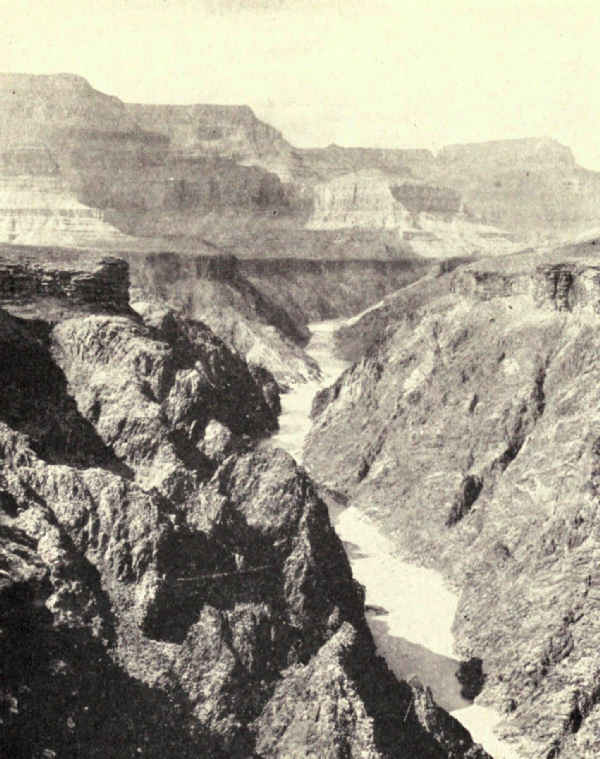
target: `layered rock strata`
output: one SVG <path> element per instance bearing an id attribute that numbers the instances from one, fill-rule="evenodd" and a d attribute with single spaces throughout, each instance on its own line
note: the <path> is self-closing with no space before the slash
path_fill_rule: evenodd
<path id="1" fill-rule="evenodd" d="M 191 105 L 187 106 L 129 104 L 97 91 L 81 77 L 65 74 L 46 76 L 3 74 L 0 79 L 0 238 L 9 243 L 193 251 L 206 239 L 248 257 L 279 257 L 294 249 L 294 255 L 309 258 L 356 257 L 368 246 L 368 256 L 392 257 L 400 251 L 431 257 L 511 251 L 531 237 L 556 236 L 566 229 L 582 232 L 597 228 L 600 199 L 599 174 L 577 166 L 569 149 L 549 139 L 511 140 L 445 148 L 436 156 L 425 150 L 387 150 L 338 147 L 307 150 L 293 148 L 276 129 L 258 119 L 248 106 Z"/>

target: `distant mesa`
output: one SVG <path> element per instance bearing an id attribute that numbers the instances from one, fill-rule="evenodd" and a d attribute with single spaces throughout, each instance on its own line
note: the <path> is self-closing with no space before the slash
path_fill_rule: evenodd
<path id="1" fill-rule="evenodd" d="M 504 140 L 443 147 L 435 157 L 430 150 L 345 147 L 333 143 L 325 148 L 302 149 L 293 147 L 276 128 L 258 119 L 249 106 L 207 104 L 175 105 L 129 104 L 95 89 L 81 76 L 65 73 L 52 75 L 0 74 L 0 241 L 90 247 L 193 251 L 199 238 L 242 257 L 280 257 L 284 255 L 311 258 L 354 257 L 359 248 L 363 257 L 479 255 L 506 253 L 546 239 L 577 235 L 597 227 L 600 214 L 600 173 L 579 168 L 569 148 L 547 137 Z M 356 244 L 340 238 L 340 230 L 363 235 Z"/>

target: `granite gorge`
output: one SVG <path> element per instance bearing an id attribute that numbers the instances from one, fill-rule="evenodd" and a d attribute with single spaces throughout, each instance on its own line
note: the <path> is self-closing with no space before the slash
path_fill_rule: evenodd
<path id="1" fill-rule="evenodd" d="M 600 753 L 600 709 L 597 649 L 600 634 L 596 567 L 598 560 L 598 321 L 600 310 L 600 272 L 593 242 L 546 251 L 471 263 L 407 286 L 337 335 L 338 350 L 357 362 L 314 402 L 314 423 L 305 452 L 305 463 L 316 480 L 344 496 L 392 535 L 399 550 L 416 562 L 441 570 L 461 595 L 453 629 L 461 655 L 482 659 L 486 685 L 479 699 L 504 713 L 501 734 L 516 742 L 520 757 L 592 757 Z"/>
<path id="2" fill-rule="evenodd" d="M 456 721 L 436 705 L 421 683 L 397 681 L 377 654 L 365 620 L 362 588 L 353 580 L 346 554 L 312 481 L 285 452 L 256 443 L 277 427 L 277 401 L 245 363 L 203 324 L 154 305 L 133 312 L 125 297 L 128 268 L 121 263 L 94 258 L 86 265 L 55 255 L 54 265 L 0 265 L 0 367 L 3 391 L 0 405 L 0 627 L 4 650 L 0 710 L 6 750 L 11 757 L 149 756 L 208 757 L 331 757 L 483 759 L 488 756 Z"/>
<path id="3" fill-rule="evenodd" d="M 600 459 L 598 352 L 600 173 L 579 167 L 570 149 L 547 137 L 445 146 L 436 154 L 422 149 L 296 148 L 245 105 L 151 105 L 123 102 L 74 75 L 0 74 L 0 639 L 2 646 L 0 720 L 8 756 L 26 759 L 167 757 L 229 759 L 575 759 L 600 756 L 600 625 L 598 500 Z M 426 593 L 436 610 L 419 618 Z M 393 591 L 373 600 L 372 585 Z"/>

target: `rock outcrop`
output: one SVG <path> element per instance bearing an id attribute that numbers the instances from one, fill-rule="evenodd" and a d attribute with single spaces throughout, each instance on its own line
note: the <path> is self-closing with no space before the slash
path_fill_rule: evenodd
<path id="1" fill-rule="evenodd" d="M 386 177 L 382 172 L 365 170 L 361 172 L 347 174 L 323 184 L 316 185 L 314 189 L 314 208 L 313 213 L 307 224 L 308 228 L 319 229 L 351 227 L 384 228 L 393 228 L 408 226 L 410 216 L 406 208 L 394 198 Z"/>
<path id="2" fill-rule="evenodd" d="M 302 258 L 363 257 L 393 257 L 399 252 L 435 257 L 515 250 L 526 238 L 560 234 L 564 228 L 581 232 L 597 227 L 600 204 L 600 175 L 577 166 L 568 148 L 546 139 L 504 141 L 444 148 L 437 157 L 424 150 L 389 150 L 354 148 L 294 149 L 275 128 L 260 121 L 247 106 L 127 104 L 95 90 L 83 78 L 65 74 L 43 76 L 4 74 L 0 78 L 0 240 L 16 243 L 196 252 L 204 239 L 244 257 L 280 257 L 290 253 Z"/>
<path id="3" fill-rule="evenodd" d="M 460 194 L 449 188 L 411 182 L 401 175 L 394 175 L 378 170 L 364 170 L 341 176 L 314 186 L 314 205 L 312 214 L 307 223 L 309 229 L 335 229 L 346 228 L 395 230 L 396 235 L 413 255 L 444 259 L 459 255 L 495 255 L 513 252 L 519 248 L 519 242 L 501 229 L 482 224 L 474 217 L 465 212 Z"/>
<path id="4" fill-rule="evenodd" d="M 308 338 L 308 331 L 302 322 L 293 319 L 283 305 L 279 305 L 253 285 L 240 271 L 237 260 L 230 256 L 195 257 L 166 253 L 131 258 L 134 290 L 132 294 L 136 310 L 148 309 L 148 303 L 166 304 L 188 317 L 202 320 L 234 351 L 242 355 L 251 366 L 261 367 L 272 375 L 283 390 L 296 382 L 304 382 L 318 376 L 318 367 L 302 349 Z"/>
<path id="5" fill-rule="evenodd" d="M 93 247 L 98 245 L 111 247 L 132 245 L 131 239 L 105 220 L 103 212 L 98 208 L 81 203 L 63 180 L 53 176 L 1 176 L 0 181 L 0 240 L 15 244 L 24 245 L 61 244 L 67 246 Z"/>
<path id="6" fill-rule="evenodd" d="M 544 236 L 552 232 L 564 235 L 596 226 L 600 188 L 597 173 L 586 170 L 576 164 L 570 149 L 549 138 L 530 138 L 450 146 L 440 152 L 436 167 L 437 180 L 459 191 L 470 210 L 488 223 L 527 234 Z"/>
<path id="7" fill-rule="evenodd" d="M 121 259 L 96 255 L 82 255 L 76 251 L 44 249 L 27 247 L 0 246 L 0 306 L 7 308 L 15 315 L 26 315 L 29 310 L 47 318 L 52 309 L 65 312 L 90 311 L 114 314 L 130 314 L 129 301 L 129 271 L 127 263 Z"/>
<path id="8" fill-rule="evenodd" d="M 202 104 L 187 106 L 125 104 L 126 111 L 143 130 L 161 135 L 168 139 L 171 147 L 188 155 L 221 157 L 245 165 L 256 165 L 278 174 L 285 182 L 290 180 L 291 146 L 283 138 L 280 132 L 271 126 L 259 120 L 248 106 L 229 106 Z"/>
<path id="9" fill-rule="evenodd" d="M 317 377 L 317 367 L 302 349 L 308 341 L 307 323 L 359 312 L 399 287 L 418 278 L 428 269 L 427 263 L 415 258 L 389 261 L 336 260 L 322 261 L 291 259 L 243 259 L 217 254 L 195 257 L 172 253 L 158 253 L 145 256 L 131 254 L 132 296 L 138 309 L 148 302 L 164 303 L 190 317 L 202 320 L 232 349 L 242 354 L 252 366 L 261 366 L 273 375 L 282 388 Z"/>
<path id="10" fill-rule="evenodd" d="M 65 290 L 36 301 L 41 313 L 22 318 L 0 310 L 0 342 L 3 395 L 0 407 L 0 627 L 3 645 L 0 715 L 9 756 L 174 756 L 242 759 L 293 756 L 398 758 L 415 756 L 487 758 L 457 722 L 440 711 L 422 688 L 397 682 L 377 655 L 365 621 L 362 588 L 354 582 L 346 555 L 312 482 L 286 453 L 255 444 L 277 421 L 253 372 L 202 324 L 159 310 L 88 313 Z M 44 281 L 70 281 L 64 266 L 55 275 L 44 267 Z M 61 304 L 48 321 L 43 307 L 48 299 Z M 23 286 L 14 309 L 23 309 Z"/>
<path id="11" fill-rule="evenodd" d="M 41 76 L 5 74 L 0 79 L 0 229 L 5 241 L 32 244 L 69 244 L 81 246 L 138 247 L 137 241 L 126 235 L 147 237 L 194 236 L 200 230 L 196 218 L 214 212 L 224 215 L 233 208 L 239 214 L 287 213 L 289 202 L 278 175 L 267 168 L 270 154 L 274 159 L 287 145 L 274 129 L 258 121 L 248 107 L 195 106 L 191 108 L 127 106 L 118 99 L 96 91 L 81 77 L 66 75 Z"/>
<path id="12" fill-rule="evenodd" d="M 598 269 L 596 261 L 555 251 L 470 264 L 405 288 L 382 307 L 347 329 L 341 343 L 357 357 L 361 344 L 353 333 L 371 336 L 370 347 L 334 386 L 320 395 L 313 409 L 314 423 L 305 454 L 305 465 L 318 481 L 344 495 L 383 525 L 406 556 L 442 570 L 462 593 L 454 629 L 462 656 L 482 658 L 486 684 L 480 699 L 504 712 L 503 735 L 516 741 L 523 757 L 593 757 L 598 751 L 599 687 L 596 650 L 600 636 L 596 569 L 600 548 L 598 540 L 596 477 L 597 437 Z"/>

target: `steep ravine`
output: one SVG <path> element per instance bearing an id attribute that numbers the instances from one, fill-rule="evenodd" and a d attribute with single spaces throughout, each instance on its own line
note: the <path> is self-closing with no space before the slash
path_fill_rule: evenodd
<path id="1" fill-rule="evenodd" d="M 305 445 L 304 463 L 319 483 L 341 494 L 377 524 L 405 556 L 440 572 L 462 591 L 453 627 L 457 649 L 463 658 L 482 658 L 487 681 L 478 701 L 494 707 L 503 715 L 497 733 L 516 743 L 526 759 L 579 759 L 600 756 L 600 676 L 598 666 L 600 626 L 597 566 L 600 553 L 598 470 L 599 391 L 598 318 L 600 311 L 600 270 L 594 244 L 470 263 L 443 277 L 409 286 L 347 331 L 342 341 L 355 362 L 313 407 L 313 424 Z"/>
<path id="2" fill-rule="evenodd" d="M 0 558 L 0 721 L 4 754 L 16 759 L 145 758 L 285 759 L 491 759 L 460 724 L 437 705 L 421 682 L 397 680 L 377 651 L 366 622 L 363 590 L 352 576 L 349 561 L 315 485 L 287 452 L 259 445 L 277 427 L 278 397 L 271 378 L 249 366 L 205 325 L 154 305 L 133 312 L 128 301 L 129 272 L 124 261 L 96 257 L 87 261 L 60 258 L 4 262 L 0 267 Z"/>
<path id="3" fill-rule="evenodd" d="M 366 517 L 350 504 L 337 509 L 333 504 L 330 515 L 349 557 L 354 577 L 365 587 L 368 621 L 379 652 L 384 656 L 395 675 L 403 680 L 415 675 L 432 690 L 436 702 L 451 713 L 468 729 L 475 740 L 496 759 L 519 759 L 520 755 L 511 745 L 498 739 L 494 733 L 494 727 L 501 717 L 492 709 L 477 705 L 467 698 L 456 675 L 461 662 L 455 658 L 452 626 L 459 598 L 449 587 L 440 573 L 399 559 L 392 542 Z M 360 315 L 348 320 L 339 319 L 309 324 L 312 336 L 305 350 L 318 364 L 322 373 L 321 381 L 299 385 L 281 398 L 282 412 L 279 419 L 280 428 L 270 440 L 302 462 L 304 441 L 311 427 L 310 412 L 315 395 L 320 389 L 332 385 L 349 364 L 334 355 L 334 334 L 342 325 L 356 322 Z"/>

